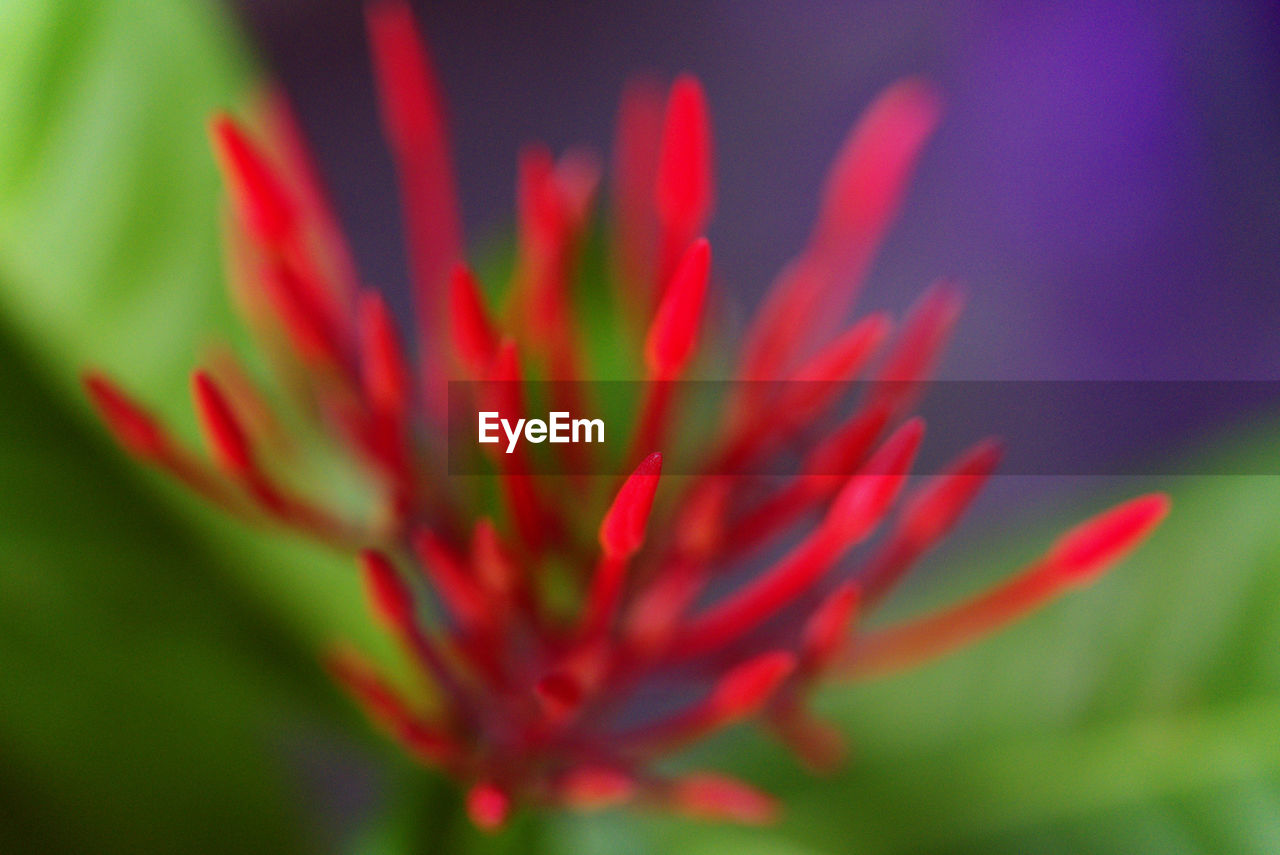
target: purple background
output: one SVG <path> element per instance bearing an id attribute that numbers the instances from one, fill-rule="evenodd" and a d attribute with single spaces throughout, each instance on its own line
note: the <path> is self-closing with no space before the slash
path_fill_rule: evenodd
<path id="1" fill-rule="evenodd" d="M 511 219 L 516 146 L 540 138 L 558 149 L 580 140 L 607 150 L 618 92 L 633 71 L 696 72 L 708 86 L 716 134 L 718 201 L 711 234 L 722 279 L 741 305 L 750 305 L 807 234 L 824 170 L 849 125 L 881 87 L 904 74 L 922 73 L 939 84 L 949 100 L 943 126 L 927 150 L 901 219 L 874 270 L 862 307 L 902 307 L 937 275 L 954 274 L 967 283 L 971 302 L 941 375 L 952 378 L 1275 379 L 1280 371 L 1280 4 L 1265 2 L 1074 3 L 898 2 L 784 4 L 739 0 L 515 6 L 498 0 L 418 4 L 451 105 L 466 221 L 472 238 L 493 234 Z M 378 135 L 358 1 L 240 0 L 238 10 L 297 103 L 369 280 L 403 297 L 404 273 L 391 164 Z"/>

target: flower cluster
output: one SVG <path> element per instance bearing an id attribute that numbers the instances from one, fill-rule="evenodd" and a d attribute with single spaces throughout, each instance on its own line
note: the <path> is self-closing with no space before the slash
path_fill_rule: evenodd
<path id="1" fill-rule="evenodd" d="M 694 78 L 682 75 L 665 94 L 644 83 L 627 89 L 619 115 L 606 252 L 614 294 L 619 347 L 632 347 L 644 382 L 625 481 L 536 474 L 523 454 L 494 455 L 491 492 L 446 474 L 440 435 L 449 377 L 503 381 L 505 410 L 520 411 L 519 385 L 529 379 L 591 380 L 582 340 L 581 261 L 602 169 L 592 154 L 574 150 L 557 159 L 536 145 L 519 156 L 516 262 L 499 311 L 463 261 L 464 254 L 440 95 L 423 45 L 403 0 L 381 0 L 367 14 L 383 122 L 398 167 L 416 308 L 416 357 L 408 357 L 382 295 L 361 285 L 288 109 L 275 97 L 254 135 L 226 115 L 213 119 L 213 137 L 234 205 L 229 251 L 233 295 L 313 429 L 365 475 L 375 500 L 362 517 L 302 490 L 289 437 L 244 368 L 223 351 L 193 377 L 195 405 L 211 460 L 184 447 L 137 403 L 99 373 L 86 376 L 87 392 L 107 425 L 126 448 L 234 514 L 274 522 L 358 554 L 372 611 L 420 667 L 424 687 L 398 687 L 355 653 L 335 653 L 331 670 L 369 714 L 413 756 L 465 783 L 470 817 L 486 829 L 500 826 L 517 804 L 598 806 L 630 801 L 748 822 L 769 820 L 775 803 L 749 785 L 715 773 L 660 775 L 653 761 L 713 731 L 757 718 L 815 768 L 837 759 L 839 737 L 807 709 L 807 695 L 824 677 L 867 677 L 911 666 L 971 642 L 1104 571 L 1144 538 L 1168 511 L 1164 496 L 1142 496 L 1068 531 L 1038 560 L 992 590 L 922 618 L 871 629 L 862 620 L 955 524 L 998 462 L 999 446 L 987 441 L 965 452 L 944 472 L 908 489 L 908 474 L 925 426 L 909 414 L 914 387 L 925 380 L 959 310 L 958 290 L 945 282 L 929 290 L 897 327 L 882 313 L 839 328 L 938 114 L 937 98 L 920 81 L 899 82 L 880 96 L 848 137 L 832 169 L 809 243 L 780 276 L 743 337 L 734 379 L 822 383 L 739 383 L 711 436 L 697 437 L 718 474 L 664 479 L 662 454 L 675 432 L 670 382 L 684 376 L 698 348 L 711 273 L 711 252 L 701 235 L 713 207 L 711 131 L 703 90 Z M 777 455 L 831 408 L 842 383 L 865 378 L 893 380 L 821 438 L 806 444 L 807 456 L 794 476 L 754 479 L 722 473 Z"/>

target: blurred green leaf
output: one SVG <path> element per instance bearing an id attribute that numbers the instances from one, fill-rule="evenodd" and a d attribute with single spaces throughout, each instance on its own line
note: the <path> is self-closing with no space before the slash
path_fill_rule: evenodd
<path id="1" fill-rule="evenodd" d="M 0 542 L 5 568 L 0 575 L 0 851 L 293 851 L 316 847 L 316 829 L 287 760 L 292 742 L 356 719 L 346 704 L 338 708 L 315 663 L 315 650 L 334 635 L 368 632 L 367 620 L 350 606 L 359 582 L 339 555 L 254 534 L 204 511 L 120 456 L 87 414 L 77 380 L 86 363 L 105 367 L 189 432 L 186 377 L 208 336 L 237 337 L 221 280 L 218 220 L 220 190 L 204 130 L 209 111 L 241 101 L 250 69 L 220 9 L 202 0 L 0 0 L 0 401 Z"/>
<path id="2" fill-rule="evenodd" d="M 310 719 L 320 673 L 227 583 L 209 549 L 157 505 L 103 440 L 88 436 L 52 396 L 32 382 L 28 365 L 0 338 L 0 482 L 0 543 L 4 556 L 0 585 L 0 820 L 0 852 L 300 852 L 308 842 L 292 772 L 282 750 L 291 726 Z"/>
<path id="3" fill-rule="evenodd" d="M 112 0 L 0 0 L 0 274 L 4 278 L 3 310 L 27 345 L 35 347 L 55 383 L 70 387 L 86 363 L 104 364 L 171 411 L 185 399 L 185 378 L 197 350 L 214 330 L 229 335 L 235 328 L 222 290 L 218 227 L 218 183 L 204 127 L 210 110 L 239 101 L 248 82 L 248 66 L 223 17 L 203 0 Z"/>
<path id="4" fill-rule="evenodd" d="M 334 556 L 242 530 L 198 512 L 112 454 L 77 404 L 76 375 L 88 361 L 109 368 L 188 428 L 185 377 L 208 334 L 239 337 L 222 292 L 217 233 L 218 186 L 203 132 L 209 110 L 238 100 L 249 74 L 240 50 L 212 6 L 194 0 L 0 0 L 0 332 L 0 546 L 6 554 L 0 632 L 0 849 L 7 851 L 284 851 L 325 847 L 283 758 L 300 730 L 335 728 L 310 653 L 333 633 L 364 634 L 353 577 Z M 351 851 L 664 852 L 821 853 L 1092 851 L 1274 852 L 1280 820 L 1280 595 L 1277 479 L 1186 479 L 1175 486 L 1175 513 L 1160 536 L 1118 573 L 990 642 L 903 678 L 825 692 L 821 705 L 856 742 L 855 760 L 829 781 L 811 777 L 774 746 L 743 732 L 731 733 L 687 760 L 736 771 L 784 796 L 788 818 L 776 829 L 750 830 L 629 814 L 521 819 L 509 834 L 489 839 L 466 826 L 453 788 L 393 763 L 406 785 Z M 953 574 L 975 586 L 1035 552 L 1022 538 L 983 553 L 983 569 Z M 1273 430 L 1240 453 L 1271 456 Z"/>
<path id="5" fill-rule="evenodd" d="M 251 79 L 249 64 L 220 8 L 202 0 L 38 0 L 0 0 L 0 247 L 0 312 L 42 379 L 88 417 L 77 379 L 87 365 L 105 368 L 170 423 L 180 436 L 195 436 L 187 379 L 203 346 L 216 339 L 242 343 L 245 333 L 231 310 L 224 285 L 220 246 L 221 187 L 206 132 L 207 117 L 216 109 L 243 103 Z M 345 558 L 276 537 L 261 537 L 206 511 L 165 483 L 160 496 L 197 519 L 198 527 L 225 556 L 225 565 L 262 601 L 280 610 L 292 629 L 313 648 L 338 634 L 370 638 L 367 620 L 348 606 L 358 586 Z"/>

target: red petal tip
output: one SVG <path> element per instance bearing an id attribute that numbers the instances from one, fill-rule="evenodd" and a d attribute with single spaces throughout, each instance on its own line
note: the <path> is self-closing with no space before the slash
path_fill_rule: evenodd
<path id="1" fill-rule="evenodd" d="M 225 396 L 209 375 L 203 371 L 196 371 L 192 377 L 192 387 L 197 413 L 201 426 L 211 450 L 223 467 L 232 473 L 243 474 L 253 471 L 255 467 L 251 447 L 240 423 Z"/>
<path id="2" fill-rule="evenodd" d="M 777 803 L 769 796 L 745 784 L 724 776 L 708 774 L 695 774 L 674 783 L 670 799 L 674 807 L 689 814 L 708 819 L 727 820 L 750 824 L 767 824 L 776 821 L 778 813 Z"/>
<path id="3" fill-rule="evenodd" d="M 838 649 L 856 615 L 861 597 L 861 590 L 856 583 L 847 583 L 827 597 L 806 623 L 803 638 L 803 647 L 808 664 L 815 665 L 826 661 Z"/>
<path id="4" fill-rule="evenodd" d="M 410 625 L 415 614 L 412 594 L 388 559 L 380 553 L 372 550 L 364 550 L 359 557 L 364 576 L 367 597 L 374 613 L 391 627 L 398 630 Z"/>
<path id="5" fill-rule="evenodd" d="M 569 806 L 580 809 L 599 809 L 620 804 L 630 800 L 636 790 L 636 783 L 633 777 L 622 771 L 605 767 L 580 767 L 565 774 L 559 784 L 560 796 Z"/>
<path id="6" fill-rule="evenodd" d="M 662 465 L 662 453 L 654 452 L 646 457 L 637 467 L 620 489 L 602 522 L 599 531 L 599 541 L 604 552 L 611 557 L 625 557 L 634 553 L 641 545 L 657 488 Z"/>
<path id="7" fill-rule="evenodd" d="M 575 147 L 564 152 L 556 164 L 554 178 L 559 190 L 565 212 L 575 232 L 584 224 L 591 211 L 592 203 L 599 185 L 603 169 L 600 157 L 594 150 L 584 147 Z"/>
<path id="8" fill-rule="evenodd" d="M 693 353 L 701 323 L 710 268 L 710 247 L 706 238 L 700 238 L 687 249 L 674 274 L 649 331 L 646 342 L 646 361 L 651 372 L 656 376 L 668 378 L 679 372 Z"/>
<path id="9" fill-rule="evenodd" d="M 348 649 L 337 649 L 329 652 L 324 658 L 324 664 L 331 677 L 339 684 L 365 708 L 368 715 L 383 726 L 393 727 L 406 718 L 406 709 L 400 698 L 385 685 L 375 670 L 362 656 Z"/>
<path id="10" fill-rule="evenodd" d="M 367 6 L 366 21 L 382 128 L 395 157 L 401 201 L 404 210 L 421 353 L 429 381 L 434 376 L 443 316 L 446 282 L 450 268 L 462 257 L 462 234 L 443 96 L 424 40 L 420 35 L 413 13 L 405 0 L 382 0 Z M 443 391 L 443 384 L 429 383 L 433 396 Z"/>
<path id="11" fill-rule="evenodd" d="M 517 176 L 517 206 L 521 238 L 535 251 L 551 251 L 564 240 L 567 215 L 555 177 L 555 160 L 550 150 L 544 144 L 532 143 L 522 147 L 518 155 Z"/>
<path id="12" fill-rule="evenodd" d="M 485 597 L 466 562 L 433 533 L 425 529 L 413 531 L 410 538 L 411 544 L 425 575 L 437 592 L 460 621 L 469 625 L 488 620 L 489 614 Z"/>
<path id="13" fill-rule="evenodd" d="M 998 464 L 1003 454 L 1003 445 L 997 440 L 989 439 L 980 443 L 964 454 L 948 472 L 935 479 L 912 498 L 903 513 L 902 529 L 905 537 L 917 544 L 926 544 L 937 540 L 951 528 L 969 505 Z"/>
<path id="14" fill-rule="evenodd" d="M 818 252 L 839 257 L 852 249 L 865 251 L 876 244 L 894 216 L 917 157 L 940 118 L 941 100 L 931 86 L 917 79 L 907 79 L 889 87 L 870 106 L 845 140 L 826 181 L 822 211 L 815 229 L 813 245 Z"/>
<path id="15" fill-rule="evenodd" d="M 365 710 L 367 715 L 397 738 L 412 755 L 431 764 L 448 764 L 460 755 L 460 749 L 445 732 L 430 722 L 419 718 L 399 693 L 385 683 L 375 670 L 359 656 L 349 651 L 339 650 L 329 654 L 325 663 L 331 675 Z"/>
<path id="16" fill-rule="evenodd" d="M 933 284 L 913 305 L 904 324 L 897 343 L 881 370 L 881 379 L 890 382 L 914 383 L 922 380 L 930 370 L 945 344 L 962 310 L 965 298 L 963 287 L 953 280 L 942 280 Z"/>
<path id="17" fill-rule="evenodd" d="M 827 525 L 837 526 L 847 540 L 860 537 L 880 520 L 901 489 L 924 434 L 924 420 L 916 416 L 902 425 L 867 462 L 862 472 L 854 476 L 835 498 L 827 517 Z"/>
<path id="18" fill-rule="evenodd" d="M 850 378 L 866 364 L 867 359 L 875 353 L 887 339 L 893 328 L 893 323 L 887 312 L 880 312 L 862 319 L 823 350 L 813 359 L 797 370 L 794 379 L 799 382 L 834 383 Z"/>
<path id="19" fill-rule="evenodd" d="M 676 231 L 696 231 L 701 229 L 711 208 L 713 191 L 711 127 L 705 94 L 699 80 L 688 74 L 679 77 L 672 86 L 665 114 L 657 177 L 657 205 L 663 220 Z"/>
<path id="20" fill-rule="evenodd" d="M 86 392 L 99 416 L 118 442 L 129 452 L 144 459 L 153 459 L 165 455 L 169 448 L 167 439 L 152 417 L 147 413 L 105 376 L 92 372 L 85 375 L 82 379 Z"/>
<path id="21" fill-rule="evenodd" d="M 361 294 L 358 307 L 358 318 L 362 355 L 361 364 L 366 391 L 374 405 L 385 412 L 398 415 L 406 412 L 411 384 L 409 369 L 394 321 L 384 300 L 379 292 L 367 291 Z"/>
<path id="22" fill-rule="evenodd" d="M 1145 538 L 1169 511 L 1170 501 L 1164 494 L 1154 494 L 1131 500 L 1082 523 L 1061 537 L 1041 560 L 996 588 L 941 612 L 860 637 L 855 648 L 852 672 L 861 675 L 880 674 L 909 667 L 947 653 L 1009 624 L 1062 593 L 1066 587 L 1091 581 Z"/>
<path id="23" fill-rule="evenodd" d="M 809 456 L 805 471 L 818 475 L 835 475 L 844 474 L 860 464 L 888 423 L 891 413 L 889 408 L 882 404 L 872 404 L 868 409 L 855 415 L 830 436 L 815 447 Z"/>
<path id="24" fill-rule="evenodd" d="M 1046 556 L 1045 562 L 1080 584 L 1090 581 L 1133 549 L 1149 535 L 1170 511 L 1172 501 L 1166 494 L 1155 493 L 1130 500 L 1080 524 L 1059 538 Z"/>
<path id="25" fill-rule="evenodd" d="M 925 421 L 921 416 L 915 416 L 903 423 L 867 463 L 866 471 L 871 474 L 904 475 L 908 473 L 910 464 L 923 438 L 925 431 Z"/>
<path id="26" fill-rule="evenodd" d="M 396 146 L 410 148 L 415 142 L 432 141 L 443 136 L 442 106 L 434 73 L 426 47 L 419 34 L 414 15 L 408 3 L 403 0 L 378 0 L 367 5 L 366 19 L 383 122 L 388 135 Z"/>
<path id="27" fill-rule="evenodd" d="M 794 655 L 785 651 L 777 651 L 761 655 L 736 667 L 721 678 L 713 693 L 710 704 L 718 719 L 727 721 L 752 715 L 764 705 L 782 683 L 794 670 L 797 663 Z"/>
<path id="28" fill-rule="evenodd" d="M 657 237 L 656 202 L 655 188 L 664 110 L 664 94 L 658 85 L 646 78 L 628 81 L 620 100 L 616 127 L 612 173 L 612 197 L 615 209 L 614 224 L 614 242 L 619 263 L 629 285 L 652 283 Z"/>
<path id="29" fill-rule="evenodd" d="M 296 221 L 296 209 L 282 182 L 260 151 L 232 118 L 220 112 L 210 120 L 210 133 L 224 173 L 232 190 L 247 227 L 267 243 L 279 243 L 294 229 Z"/>
<path id="30" fill-rule="evenodd" d="M 455 349 L 462 360 L 477 373 L 493 359 L 498 347 L 497 336 L 489 317 L 478 282 L 469 268 L 460 264 L 455 267 L 450 278 L 450 296 L 451 330 Z"/>
<path id="31" fill-rule="evenodd" d="M 466 798 L 467 813 L 475 825 L 485 831 L 494 831 L 504 825 L 510 814 L 511 804 L 509 796 L 492 783 L 482 782 L 472 787 Z"/>

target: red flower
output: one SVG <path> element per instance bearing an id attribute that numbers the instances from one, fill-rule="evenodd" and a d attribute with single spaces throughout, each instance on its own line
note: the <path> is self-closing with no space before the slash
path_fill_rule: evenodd
<path id="1" fill-rule="evenodd" d="M 839 382 L 738 385 L 709 451 L 718 471 L 767 459 L 829 408 L 841 382 L 864 376 L 889 380 L 856 415 L 811 447 L 803 469 L 760 501 L 724 475 L 695 477 L 679 491 L 663 490 L 661 449 L 672 430 L 670 381 L 682 377 L 698 346 L 712 258 L 702 233 L 713 206 L 711 130 L 702 88 L 693 77 L 679 77 L 667 98 L 641 84 L 626 92 L 620 117 L 609 253 L 625 314 L 650 319 L 640 355 L 648 384 L 632 446 L 637 466 L 605 508 L 579 480 L 535 476 L 521 454 L 504 455 L 498 471 L 501 518 L 441 472 L 441 450 L 429 438 L 441 425 L 446 377 L 518 381 L 529 373 L 568 381 L 585 377 L 573 284 L 600 170 L 591 155 L 574 151 L 557 160 L 535 146 L 520 155 L 517 263 L 504 314 L 496 317 L 466 266 L 440 95 L 424 48 L 402 0 L 385 0 L 370 8 L 369 21 L 384 127 L 398 165 L 416 299 L 418 358 L 411 366 L 381 295 L 361 286 L 287 109 L 274 98 L 265 133 L 255 140 L 228 116 L 213 119 L 213 135 L 234 203 L 232 292 L 306 411 L 340 451 L 368 474 L 380 504 L 367 520 L 351 520 L 287 484 L 288 440 L 244 371 L 224 352 L 193 377 L 195 403 L 212 461 L 185 449 L 125 394 L 97 373 L 85 378 L 93 403 L 124 447 L 233 513 L 278 523 L 359 554 L 373 612 L 420 666 L 439 701 L 420 709 L 353 653 L 335 654 L 331 670 L 376 721 L 416 757 L 467 783 L 469 814 L 483 828 L 499 827 L 518 803 L 596 807 L 631 800 L 754 823 L 773 816 L 774 803 L 747 785 L 712 773 L 667 779 L 653 771 L 653 759 L 719 728 L 759 717 L 814 767 L 832 762 L 836 736 L 804 707 L 811 686 L 828 675 L 862 677 L 909 667 L 985 635 L 1112 565 L 1145 537 L 1168 511 L 1165 496 L 1149 495 L 1111 509 L 1065 534 L 1043 557 L 993 590 L 938 613 L 884 629 L 862 630 L 861 621 L 960 517 L 998 461 L 998 446 L 982 443 L 900 501 L 925 425 L 906 416 L 911 389 L 928 374 L 959 310 L 958 292 L 945 282 L 928 291 L 890 344 L 890 319 L 873 315 L 840 332 L 836 327 L 895 212 L 914 162 L 937 119 L 937 99 L 923 83 L 905 80 L 882 94 L 849 136 L 832 170 L 809 244 L 781 274 L 745 338 L 735 378 Z M 799 532 L 797 544 L 751 580 L 731 588 L 722 580 L 747 556 Z M 578 605 L 566 616 L 550 596 L 551 576 L 567 567 Z M 870 553 L 851 567 L 846 556 L 875 536 Z M 595 545 L 580 535 L 598 525 Z"/>

